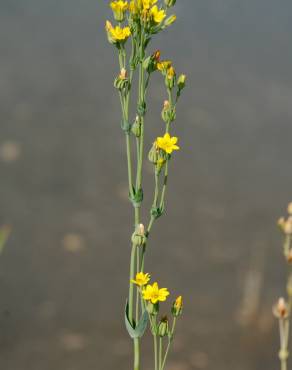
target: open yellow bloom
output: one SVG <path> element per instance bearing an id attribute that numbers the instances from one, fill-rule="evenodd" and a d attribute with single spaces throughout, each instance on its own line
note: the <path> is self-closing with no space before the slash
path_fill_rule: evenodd
<path id="1" fill-rule="evenodd" d="M 158 283 L 156 282 L 152 285 L 147 285 L 142 294 L 143 294 L 143 299 L 149 301 L 151 301 L 151 303 L 155 304 L 160 301 L 162 302 L 166 300 L 167 296 L 170 294 L 167 288 L 163 288 L 159 289 Z"/>
<path id="2" fill-rule="evenodd" d="M 153 5 L 157 3 L 157 0 L 142 0 L 143 8 L 145 10 L 149 10 Z"/>
<path id="3" fill-rule="evenodd" d="M 113 28 L 109 21 L 108 23 L 107 21 L 106 28 L 107 30 L 114 41 L 125 41 L 131 34 L 130 28 L 128 27 L 126 27 L 122 28 L 118 26 L 114 27 Z"/>
<path id="4" fill-rule="evenodd" d="M 135 1 L 133 0 L 132 0 L 129 5 L 129 10 L 132 15 L 134 15 L 138 14 L 139 10 L 139 9 Z"/>
<path id="5" fill-rule="evenodd" d="M 110 7 L 111 7 L 113 11 L 117 11 L 119 10 L 124 12 L 125 11 L 128 9 L 128 5 L 127 1 L 117 0 L 115 1 L 114 1 L 110 3 Z"/>
<path id="6" fill-rule="evenodd" d="M 161 149 L 164 150 L 167 154 L 171 154 L 174 150 L 178 150 L 180 149 L 179 146 L 176 145 L 178 140 L 178 138 L 176 137 L 170 137 L 169 133 L 167 133 L 162 137 L 158 137 L 156 140 L 156 146 Z"/>
<path id="7" fill-rule="evenodd" d="M 162 72 L 167 70 L 167 69 L 171 67 L 172 63 L 171 61 L 167 60 L 163 61 L 161 61 L 157 63 L 157 69 Z"/>
<path id="8" fill-rule="evenodd" d="M 113 11 L 115 19 L 118 21 L 122 22 L 124 19 L 125 13 L 128 8 L 128 4 L 127 1 L 117 0 L 110 2 L 110 6 Z"/>
<path id="9" fill-rule="evenodd" d="M 146 273 L 145 275 L 143 272 L 140 272 L 136 274 L 136 279 L 133 279 L 130 281 L 140 287 L 147 285 L 150 280 L 150 274 Z"/>
<path id="10" fill-rule="evenodd" d="M 156 5 L 151 8 L 150 13 L 155 23 L 161 23 L 166 16 L 166 14 L 164 10 L 162 9 L 158 9 L 157 5 Z"/>

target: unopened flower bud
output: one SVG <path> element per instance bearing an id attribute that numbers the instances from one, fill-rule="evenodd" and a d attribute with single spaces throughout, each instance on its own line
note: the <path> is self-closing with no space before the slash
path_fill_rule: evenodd
<path id="1" fill-rule="evenodd" d="M 292 234 L 292 216 L 289 216 L 285 223 L 284 228 L 285 235 L 286 234 L 290 234 L 288 235 Z"/>
<path id="2" fill-rule="evenodd" d="M 182 296 L 181 296 L 177 297 L 177 298 L 173 304 L 172 309 L 172 313 L 174 317 L 177 317 L 181 315 L 182 314 L 183 306 L 183 301 Z"/>
<path id="3" fill-rule="evenodd" d="M 185 74 L 181 74 L 178 79 L 177 84 L 179 89 L 182 90 L 185 88 L 186 82 L 186 76 Z"/>
<path id="4" fill-rule="evenodd" d="M 168 7 L 172 7 L 176 4 L 176 0 L 164 0 L 165 5 Z"/>
<path id="5" fill-rule="evenodd" d="M 159 303 L 154 304 L 150 301 L 149 301 L 146 306 L 146 309 L 149 314 L 153 316 L 156 316 L 158 314 L 159 310 Z"/>
<path id="6" fill-rule="evenodd" d="M 165 317 L 162 317 L 159 323 L 158 328 L 158 334 L 161 338 L 167 336 L 169 331 L 169 327 L 168 320 L 167 316 L 163 316 Z"/>
<path id="7" fill-rule="evenodd" d="M 127 78 L 127 72 L 125 68 L 122 68 L 119 76 L 121 80 L 122 78 L 123 80 Z"/>
<path id="8" fill-rule="evenodd" d="M 154 72 L 157 68 L 157 63 L 159 62 L 160 56 L 160 51 L 158 50 L 144 60 L 143 64 L 143 68 L 149 73 L 150 73 Z"/>
<path id="9" fill-rule="evenodd" d="M 111 6 L 115 20 L 119 22 L 123 22 L 125 17 L 125 13 L 128 8 L 128 4 L 127 1 L 117 0 L 119 1 L 115 1 L 111 2 L 110 6 Z"/>
<path id="10" fill-rule="evenodd" d="M 167 155 L 165 151 L 161 150 L 157 147 L 156 143 L 154 142 L 149 152 L 148 157 L 149 161 L 155 165 L 160 162 L 160 163 L 165 162 L 166 158 L 167 160 Z"/>
<path id="11" fill-rule="evenodd" d="M 160 152 L 155 143 L 154 143 L 151 148 L 148 155 L 148 158 L 151 163 L 156 164 L 158 162 L 159 158 L 159 152 Z"/>
<path id="12" fill-rule="evenodd" d="M 115 39 L 112 37 L 111 32 L 110 32 L 113 27 L 110 21 L 107 20 L 106 22 L 105 29 L 107 33 L 107 36 L 109 43 L 113 44 L 115 43 Z"/>
<path id="13" fill-rule="evenodd" d="M 161 115 L 163 121 L 167 123 L 174 121 L 176 117 L 176 112 L 175 107 L 172 108 L 168 100 L 167 100 L 164 102 L 164 106 Z"/>
<path id="14" fill-rule="evenodd" d="M 163 28 L 169 27 L 170 26 L 175 22 L 177 18 L 176 15 L 172 15 L 165 20 Z"/>
<path id="15" fill-rule="evenodd" d="M 160 50 L 156 50 L 153 54 L 154 55 L 152 55 L 154 60 L 157 62 L 159 62 L 161 54 Z"/>
<path id="16" fill-rule="evenodd" d="M 287 211 L 289 214 L 290 215 L 292 215 L 292 202 L 291 202 L 288 204 Z"/>
<path id="17" fill-rule="evenodd" d="M 170 66 L 167 71 L 166 76 L 165 83 L 167 88 L 172 89 L 175 85 L 176 78 L 176 74 L 175 70 L 173 66 Z"/>
<path id="18" fill-rule="evenodd" d="M 163 106 L 164 110 L 168 110 L 170 107 L 170 103 L 167 99 L 166 101 L 165 99 L 164 104 Z"/>
<path id="19" fill-rule="evenodd" d="M 284 298 L 279 298 L 278 302 L 273 306 L 273 312 L 276 318 L 280 319 L 284 319 L 288 317 L 288 306 Z"/>
<path id="20" fill-rule="evenodd" d="M 284 233 L 285 224 L 285 220 L 284 217 L 281 217 L 277 222 L 277 224 Z"/>
<path id="21" fill-rule="evenodd" d="M 138 138 L 139 136 L 140 138 L 141 132 L 141 121 L 139 116 L 137 115 L 135 120 L 131 128 L 132 133 Z"/>
<path id="22" fill-rule="evenodd" d="M 141 246 L 145 244 L 146 240 L 145 232 L 145 228 L 143 224 L 140 224 L 136 226 L 136 229 L 132 236 L 132 242 L 136 247 Z"/>
<path id="23" fill-rule="evenodd" d="M 155 172 L 158 176 L 159 175 L 166 162 L 166 159 L 162 158 L 159 158 L 155 166 Z"/>

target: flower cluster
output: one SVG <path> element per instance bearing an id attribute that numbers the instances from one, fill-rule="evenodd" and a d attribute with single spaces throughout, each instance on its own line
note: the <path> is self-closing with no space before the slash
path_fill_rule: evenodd
<path id="1" fill-rule="evenodd" d="M 166 288 L 160 288 L 157 282 L 152 283 L 154 284 L 149 284 L 150 280 L 150 274 L 148 273 L 138 272 L 135 279 L 131 279 L 131 283 L 136 285 L 139 289 L 142 298 L 145 302 L 146 306 L 145 307 L 147 311 L 150 316 L 150 320 L 152 327 L 152 331 L 153 335 L 157 335 L 161 337 L 174 335 L 174 329 L 170 331 L 168 323 L 168 319 L 166 315 L 164 315 L 158 324 L 153 318 L 157 316 L 160 309 L 159 302 L 165 302 L 170 294 L 169 290 Z M 182 314 L 183 306 L 183 301 L 182 296 L 178 296 L 172 305 L 171 309 L 171 313 L 174 319 L 178 318 Z"/>
<path id="2" fill-rule="evenodd" d="M 284 297 L 279 298 L 277 302 L 273 307 L 273 312 L 274 316 L 278 319 L 279 323 L 280 341 L 280 350 L 278 354 L 282 369 L 287 369 L 287 362 L 289 355 L 288 347 L 289 337 L 289 332 L 290 320 L 292 304 L 292 276 L 291 271 L 287 279 L 287 286 L 286 284 L 287 294 L 288 297 L 287 302 Z M 278 224 L 284 236 L 283 253 L 287 263 L 291 265 L 292 261 L 292 203 L 290 203 L 287 208 L 288 216 L 287 218 L 282 217 L 278 220 Z"/>
<path id="3" fill-rule="evenodd" d="M 106 22 L 106 30 L 108 34 L 109 41 L 115 44 L 119 47 L 121 43 L 125 42 L 132 33 L 134 39 L 140 32 L 142 27 L 146 30 L 149 36 L 158 32 L 171 25 L 176 20 L 176 16 L 172 15 L 167 18 L 167 10 L 162 7 L 158 4 L 158 0 L 135 0 L 129 1 L 115 0 L 110 3 L 114 18 L 120 25 L 113 27 L 109 21 Z M 169 8 L 173 6 L 175 2 L 165 1 L 166 8 Z M 128 24 L 126 27 L 122 28 L 120 24 L 127 20 Z"/>
<path id="4" fill-rule="evenodd" d="M 174 153 L 181 149 L 178 145 L 178 138 L 172 134 L 173 124 L 176 118 L 176 107 L 182 92 L 186 85 L 186 78 L 184 74 L 178 75 L 172 61 L 167 59 L 162 59 L 160 49 L 148 54 L 147 50 L 154 35 L 172 25 L 176 19 L 176 14 L 167 14 L 175 4 L 177 0 L 114 0 L 109 3 L 116 25 L 107 20 L 105 28 L 109 42 L 117 49 L 119 65 L 119 70 L 114 80 L 114 86 L 118 93 L 121 105 L 121 127 L 125 135 L 129 197 L 134 209 L 134 230 L 131 237 L 130 282 L 128 299 L 125 311 L 125 323 L 130 337 L 134 339 L 134 355 L 135 369 L 140 369 L 139 342 L 147 327 L 147 314 L 154 340 L 155 369 L 161 370 L 165 368 L 165 363 L 174 333 L 176 320 L 182 313 L 183 302 L 180 295 L 172 305 L 171 312 L 173 322 L 170 328 L 168 320 L 165 316 L 157 323 L 157 317 L 160 307 L 160 303 L 166 301 L 170 293 L 167 288 L 160 288 L 157 282 L 150 283 L 150 275 L 144 272 L 145 254 L 148 249 L 148 242 L 153 224 L 164 212 L 166 195 L 167 181 L 169 174 L 169 163 Z M 141 209 L 144 197 L 143 180 L 143 173 L 145 154 L 145 118 L 148 110 L 147 99 L 148 86 L 151 80 L 156 75 L 161 76 L 166 90 L 161 116 L 164 126 L 162 133 L 154 140 L 147 157 L 153 165 L 153 171 L 155 187 L 153 201 L 149 214 L 149 223 L 145 227 L 141 222 Z M 157 335 L 161 338 L 167 336 L 169 340 L 164 358 L 158 363 L 157 353 L 162 354 L 162 342 L 158 351 Z M 133 105 L 131 90 L 137 74 L 137 103 Z M 130 109 L 134 106 L 135 110 L 132 119 Z"/>

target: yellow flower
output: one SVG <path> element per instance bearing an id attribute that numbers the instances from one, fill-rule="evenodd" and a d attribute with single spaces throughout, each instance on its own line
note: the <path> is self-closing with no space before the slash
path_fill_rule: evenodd
<path id="1" fill-rule="evenodd" d="M 136 279 L 133 279 L 130 281 L 140 287 L 147 285 L 150 280 L 150 275 L 147 273 L 145 274 L 142 272 L 136 274 Z"/>
<path id="2" fill-rule="evenodd" d="M 168 79 L 172 79 L 175 75 L 176 74 L 175 70 L 173 66 L 170 66 L 167 70 L 167 77 Z"/>
<path id="3" fill-rule="evenodd" d="M 164 61 L 158 62 L 157 65 L 157 69 L 162 72 L 168 69 L 172 64 L 172 62 L 168 60 L 166 60 Z"/>
<path id="4" fill-rule="evenodd" d="M 128 8 L 128 4 L 127 1 L 117 0 L 110 2 L 110 6 L 113 11 L 115 19 L 120 22 L 122 22 L 124 19 L 125 13 Z"/>
<path id="5" fill-rule="evenodd" d="M 127 39 L 131 34 L 130 28 L 128 27 L 120 28 L 122 27 L 116 26 L 115 28 L 109 23 L 111 22 L 107 22 L 106 27 L 107 30 L 114 41 L 126 41 Z"/>
<path id="6" fill-rule="evenodd" d="M 155 23 L 161 23 L 166 16 L 166 14 L 164 10 L 162 8 L 160 11 L 156 5 L 152 7 L 150 11 L 152 17 Z"/>
<path id="7" fill-rule="evenodd" d="M 167 288 L 163 288 L 159 289 L 158 283 L 156 282 L 152 285 L 147 285 L 145 289 L 144 289 L 142 293 L 143 295 L 143 299 L 149 301 L 151 301 L 151 303 L 155 304 L 160 301 L 162 302 L 166 300 L 167 296 L 170 294 Z"/>
<path id="8" fill-rule="evenodd" d="M 139 9 L 135 1 L 134 0 L 130 2 L 129 6 L 129 10 L 132 15 L 134 15 L 138 14 L 139 10 Z"/>
<path id="9" fill-rule="evenodd" d="M 165 151 L 167 154 L 171 154 L 174 150 L 179 150 L 180 148 L 176 144 L 178 140 L 178 138 L 176 137 L 170 137 L 169 133 L 167 133 L 163 136 L 165 137 L 158 137 L 156 140 L 156 146 L 161 149 Z"/>
<path id="10" fill-rule="evenodd" d="M 111 1 L 110 6 L 114 12 L 115 11 L 117 10 L 126 11 L 128 9 L 128 5 L 127 1 L 117 0 L 116 0 L 112 2 Z"/>
<path id="11" fill-rule="evenodd" d="M 157 3 L 157 0 L 142 0 L 142 2 L 144 10 L 149 10 L 153 5 Z"/>
<path id="12" fill-rule="evenodd" d="M 175 300 L 174 307 L 174 308 L 178 310 L 182 308 L 183 304 L 182 296 L 180 296 Z"/>

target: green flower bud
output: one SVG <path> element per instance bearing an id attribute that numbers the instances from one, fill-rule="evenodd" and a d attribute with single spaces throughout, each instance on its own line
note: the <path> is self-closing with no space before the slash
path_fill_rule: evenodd
<path id="1" fill-rule="evenodd" d="M 182 314 L 183 308 L 183 303 L 182 296 L 179 296 L 173 304 L 171 311 L 173 316 L 176 317 L 180 316 Z"/>
<path id="2" fill-rule="evenodd" d="M 176 80 L 176 73 L 174 67 L 172 67 L 172 66 L 168 68 L 165 79 L 165 83 L 167 88 L 171 89 L 175 86 Z"/>
<path id="3" fill-rule="evenodd" d="M 149 152 L 148 157 L 149 161 L 154 164 L 156 164 L 158 162 L 160 155 L 160 151 L 157 147 L 155 143 L 154 143 L 152 147 Z"/>
<path id="4" fill-rule="evenodd" d="M 186 75 L 182 74 L 181 74 L 178 79 L 177 83 L 179 90 L 183 90 L 185 88 L 186 82 Z"/>
<path id="5" fill-rule="evenodd" d="M 150 301 L 149 301 L 146 306 L 146 309 L 149 314 L 153 316 L 156 316 L 159 312 L 159 303 L 154 304 Z"/>
<path id="6" fill-rule="evenodd" d="M 176 0 L 164 0 L 165 5 L 168 7 L 172 7 L 176 4 Z"/>
<path id="7" fill-rule="evenodd" d="M 159 159 L 155 165 L 155 171 L 157 175 L 159 175 L 164 166 L 166 162 L 166 159 L 162 158 L 159 158 Z"/>
<path id="8" fill-rule="evenodd" d="M 170 122 L 174 121 L 176 117 L 175 107 L 173 108 L 172 109 L 168 100 L 167 99 L 164 103 L 164 106 L 161 115 L 163 121 L 167 123 Z"/>
<path id="9" fill-rule="evenodd" d="M 128 3 L 125 1 L 113 1 L 110 5 L 110 6 L 112 9 L 114 17 L 115 20 L 119 22 L 123 22 L 125 18 L 125 13 L 128 8 Z"/>
<path id="10" fill-rule="evenodd" d="M 117 77 L 116 78 L 114 82 L 114 87 L 118 89 L 119 90 L 128 89 L 129 85 L 129 79 L 128 79 L 126 70 L 123 67 L 122 69 L 119 76 Z"/>
<path id="11" fill-rule="evenodd" d="M 146 241 L 145 230 L 144 225 L 142 224 L 138 224 L 135 231 L 132 235 L 132 241 L 133 245 L 138 246 L 136 247 L 142 246 L 144 245 Z"/>
<path id="12" fill-rule="evenodd" d="M 143 63 L 143 67 L 149 74 L 155 71 L 156 71 L 157 67 L 157 62 L 159 62 L 160 55 L 160 51 L 158 50 L 157 50 L 150 56 L 145 59 Z"/>
<path id="13" fill-rule="evenodd" d="M 167 316 L 164 316 L 161 320 L 158 326 L 158 334 L 161 338 L 167 336 L 169 332 L 169 327 L 168 320 Z"/>
<path id="14" fill-rule="evenodd" d="M 153 143 L 152 147 L 149 152 L 148 157 L 149 161 L 155 165 L 160 164 L 160 165 L 165 163 L 166 159 L 168 159 L 167 154 L 165 151 L 161 150 L 157 147 L 156 143 Z"/>
<path id="15" fill-rule="evenodd" d="M 132 133 L 138 138 L 139 136 L 140 138 L 141 132 L 141 121 L 139 116 L 137 115 L 135 120 L 131 128 Z"/>
<path id="16" fill-rule="evenodd" d="M 166 19 L 162 28 L 164 29 L 170 26 L 175 22 L 177 18 L 176 15 L 172 15 Z"/>

